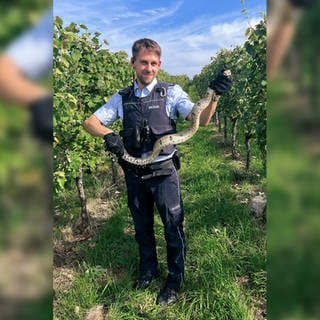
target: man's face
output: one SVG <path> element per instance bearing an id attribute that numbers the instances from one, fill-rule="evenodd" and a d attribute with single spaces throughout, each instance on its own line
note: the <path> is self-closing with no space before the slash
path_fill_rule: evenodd
<path id="1" fill-rule="evenodd" d="M 139 87 L 144 87 L 151 83 L 156 76 L 160 68 L 161 62 L 160 58 L 157 54 L 146 49 L 141 49 L 139 53 L 136 57 L 131 59 L 131 63 L 136 73 L 138 83 Z"/>

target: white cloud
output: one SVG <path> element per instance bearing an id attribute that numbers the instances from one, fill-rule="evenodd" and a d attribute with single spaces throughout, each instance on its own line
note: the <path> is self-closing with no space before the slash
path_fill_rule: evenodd
<path id="1" fill-rule="evenodd" d="M 232 46 L 241 45 L 245 40 L 245 32 L 249 25 L 253 26 L 261 20 L 257 17 L 249 22 L 245 19 L 236 19 L 229 22 L 217 23 L 211 23 L 210 21 L 206 24 L 202 24 L 202 30 L 197 28 L 199 21 L 194 21 L 187 25 L 173 31 L 165 31 L 157 35 L 160 43 L 162 45 L 164 54 L 163 59 L 163 69 L 173 74 L 186 74 L 191 77 L 200 72 L 203 67 L 211 62 L 210 58 L 216 55 L 219 49 L 224 48 L 230 49 Z M 197 30 L 197 33 L 190 32 L 190 30 Z"/>
<path id="2" fill-rule="evenodd" d="M 220 45 L 224 43 L 228 43 L 233 45 L 237 45 L 242 43 L 244 39 L 245 31 L 250 25 L 253 26 L 259 22 L 259 19 L 253 19 L 249 22 L 245 19 L 237 19 L 229 23 L 224 23 L 211 26 L 210 31 L 212 37 L 215 37 L 217 43 Z"/>

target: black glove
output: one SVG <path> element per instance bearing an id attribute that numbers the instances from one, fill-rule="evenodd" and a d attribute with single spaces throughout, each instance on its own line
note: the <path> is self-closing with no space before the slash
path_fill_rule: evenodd
<path id="1" fill-rule="evenodd" d="M 223 69 L 214 80 L 210 82 L 209 88 L 213 89 L 216 93 L 218 95 L 222 95 L 226 93 L 231 88 L 233 81 L 233 79 L 229 70 L 228 69 Z M 227 75 L 225 74 L 229 71 L 230 75 Z"/>
<path id="2" fill-rule="evenodd" d="M 30 110 L 31 114 L 31 125 L 33 133 L 36 137 L 47 143 L 53 143 L 53 96 L 51 95 L 49 96 L 43 97 L 35 101 L 29 105 Z"/>
<path id="3" fill-rule="evenodd" d="M 306 8 L 310 6 L 314 3 L 316 2 L 313 0 L 289 0 L 290 3 L 294 6 L 298 8 Z"/>
<path id="4" fill-rule="evenodd" d="M 115 155 L 119 157 L 123 156 L 124 152 L 124 146 L 122 141 L 119 135 L 118 135 L 113 132 L 108 134 L 107 133 L 104 137 L 105 143 L 104 142 L 105 151 L 108 151 L 115 154 Z"/>

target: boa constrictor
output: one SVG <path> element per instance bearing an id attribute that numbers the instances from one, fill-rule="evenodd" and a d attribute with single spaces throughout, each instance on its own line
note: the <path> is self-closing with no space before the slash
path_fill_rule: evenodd
<path id="1" fill-rule="evenodd" d="M 170 134 L 162 137 L 155 142 L 153 149 L 150 155 L 145 158 L 136 158 L 132 156 L 125 150 L 122 159 L 132 164 L 140 166 L 144 166 L 153 162 L 159 154 L 163 148 L 172 145 L 180 144 L 191 138 L 195 134 L 199 127 L 199 123 L 201 112 L 208 106 L 211 101 L 217 101 L 219 98 L 212 89 L 208 88 L 206 95 L 193 106 L 191 113 L 191 125 L 186 129 L 180 132 L 174 134 Z"/>

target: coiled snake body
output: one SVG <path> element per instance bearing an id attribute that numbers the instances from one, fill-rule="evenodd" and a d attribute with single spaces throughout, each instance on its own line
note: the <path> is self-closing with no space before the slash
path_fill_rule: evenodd
<path id="1" fill-rule="evenodd" d="M 206 95 L 193 106 L 191 113 L 191 126 L 184 130 L 180 132 L 174 134 L 170 134 L 162 137 L 155 142 L 153 149 L 150 155 L 145 158 L 136 158 L 132 156 L 125 150 L 122 159 L 132 164 L 140 166 L 144 166 L 149 164 L 153 162 L 159 154 L 163 148 L 172 145 L 181 144 L 189 139 L 195 134 L 199 127 L 200 116 L 202 111 L 208 106 L 211 101 L 217 101 L 219 98 L 212 89 L 208 88 Z"/>

